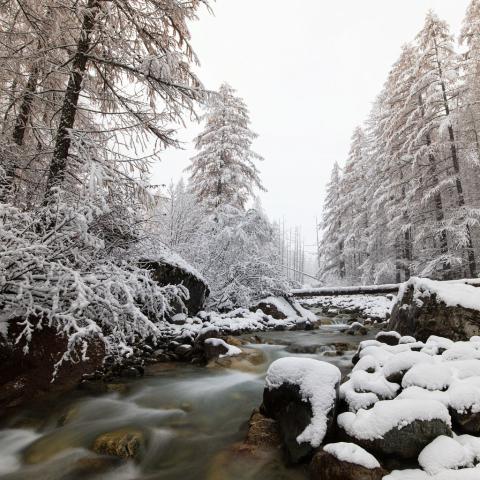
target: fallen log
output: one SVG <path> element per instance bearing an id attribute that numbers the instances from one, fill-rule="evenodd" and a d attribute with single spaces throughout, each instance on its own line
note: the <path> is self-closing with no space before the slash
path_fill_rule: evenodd
<path id="1" fill-rule="evenodd" d="M 372 285 L 360 286 L 338 287 L 328 287 L 314 288 L 296 289 L 292 290 L 291 294 L 296 297 L 325 296 L 350 295 L 371 294 L 379 294 L 398 293 L 401 284 L 388 284 L 384 285 Z"/>

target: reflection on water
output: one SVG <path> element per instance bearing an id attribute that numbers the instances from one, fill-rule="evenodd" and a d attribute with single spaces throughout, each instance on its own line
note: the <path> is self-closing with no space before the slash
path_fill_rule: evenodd
<path id="1" fill-rule="evenodd" d="M 270 480 L 307 478 L 303 472 L 288 470 L 279 462 L 266 466 L 248 461 L 233 461 L 228 447 L 244 438 L 246 423 L 252 410 L 261 403 L 265 372 L 272 361 L 283 356 L 306 356 L 332 362 L 345 371 L 349 367 L 351 355 L 335 357 L 325 357 L 320 354 L 293 354 L 286 351 L 287 344 L 295 344 L 295 351 L 302 351 L 302 347 L 339 342 L 351 342 L 353 338 L 344 336 L 333 331 L 316 331 L 309 332 L 271 332 L 259 334 L 262 340 L 270 344 L 250 345 L 263 351 L 266 361 L 253 372 L 248 372 L 181 365 L 159 372 L 155 375 L 129 381 L 126 393 L 105 394 L 94 396 L 76 392 L 61 402 L 39 411 L 26 411 L 9 421 L 8 427 L 0 431 L 0 478 L 12 480 L 88 480 L 92 479 L 113 480 L 174 480 Z M 120 429 L 137 432 L 145 441 L 146 447 L 138 463 L 95 455 L 90 449 L 98 435 Z M 29 429 L 18 426 L 29 425 Z"/>

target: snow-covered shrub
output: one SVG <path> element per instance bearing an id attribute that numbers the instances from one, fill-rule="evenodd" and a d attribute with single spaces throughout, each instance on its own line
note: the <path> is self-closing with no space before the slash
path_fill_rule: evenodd
<path id="1" fill-rule="evenodd" d="M 178 302 L 186 298 L 188 292 L 181 286 L 160 287 L 152 279 L 148 271 L 124 260 L 117 260 L 107 252 L 104 240 L 100 238 L 96 223 L 108 210 L 91 202 L 72 204 L 60 201 L 29 211 L 22 211 L 9 204 L 0 204 L 0 312 L 9 319 L 14 319 L 23 328 L 15 341 L 26 340 L 26 351 L 35 330 L 50 326 L 68 338 L 68 347 L 59 363 L 69 360 L 76 360 L 79 351 L 85 359 L 88 341 L 94 337 L 101 339 L 105 344 L 107 353 L 115 355 L 130 354 L 133 341 L 159 334 L 159 324 L 168 312 L 173 301 Z"/>
<path id="2" fill-rule="evenodd" d="M 284 295 L 288 290 L 288 285 L 282 272 L 276 249 L 272 241 L 273 230 L 269 221 L 259 210 L 251 209 L 246 212 L 228 205 L 218 207 L 206 220 L 198 238 L 198 243 L 194 244 L 187 258 L 206 278 L 211 289 L 210 303 L 213 308 L 224 310 L 239 307 L 248 307 L 256 300 L 270 296 Z"/>

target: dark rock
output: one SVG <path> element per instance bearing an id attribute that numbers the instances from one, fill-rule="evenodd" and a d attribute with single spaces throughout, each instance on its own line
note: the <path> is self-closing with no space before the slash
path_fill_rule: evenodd
<path id="1" fill-rule="evenodd" d="M 431 421 L 416 420 L 401 428 L 395 428 L 385 433 L 383 437 L 372 440 L 359 439 L 350 437 L 339 427 L 340 432 L 342 432 L 347 441 L 357 444 L 366 450 L 375 454 L 381 457 L 395 456 L 403 459 L 416 459 L 422 450 L 437 437 L 443 435 L 451 437 L 452 432 L 449 426 L 439 419 L 429 420 Z"/>
<path id="2" fill-rule="evenodd" d="M 369 469 L 359 465 L 339 460 L 333 455 L 321 450 L 313 457 L 309 468 L 311 480 L 380 480 L 389 473 L 381 468 Z"/>
<path id="3" fill-rule="evenodd" d="M 278 388 L 272 389 L 265 388 L 263 395 L 263 403 L 261 409 L 261 413 L 277 421 L 281 434 L 286 453 L 288 463 L 293 464 L 299 463 L 310 459 L 314 452 L 314 448 L 308 443 L 298 443 L 296 439 L 305 429 L 311 423 L 312 415 L 312 409 L 310 403 L 303 401 L 298 385 L 284 384 Z M 335 407 L 328 414 L 328 418 L 327 431 L 331 430 L 334 422 L 335 412 Z M 338 398 L 338 384 L 337 386 L 337 400 Z"/>
<path id="4" fill-rule="evenodd" d="M 203 279 L 192 271 L 187 270 L 179 265 L 172 264 L 160 259 L 155 261 L 143 260 L 139 262 L 140 266 L 151 271 L 154 279 L 157 283 L 163 286 L 170 285 L 178 285 L 182 284 L 189 292 L 189 299 L 184 301 L 184 303 L 189 315 L 194 315 L 202 309 L 209 294 L 209 288 Z M 182 310 L 180 305 L 174 306 L 174 313 L 187 313 Z"/>
<path id="5" fill-rule="evenodd" d="M 473 413 L 471 412 L 461 413 L 451 409 L 451 416 L 453 421 L 455 425 L 462 433 L 474 435 L 480 435 L 480 413 Z"/>
<path id="6" fill-rule="evenodd" d="M 143 376 L 144 373 L 143 368 L 131 366 L 121 369 L 118 376 L 130 378 L 134 378 Z"/>
<path id="7" fill-rule="evenodd" d="M 293 344 L 288 346 L 286 350 L 290 353 L 301 354 L 314 354 L 319 350 L 319 346 L 317 345 L 311 345 Z"/>
<path id="8" fill-rule="evenodd" d="M 266 300 L 262 300 L 252 306 L 250 310 L 254 312 L 259 309 L 262 310 L 265 314 L 270 316 L 278 320 L 283 320 L 288 317 L 280 310 L 278 308 L 274 303 L 271 303 Z"/>
<path id="9" fill-rule="evenodd" d="M 175 350 L 175 354 L 184 359 L 189 359 L 192 357 L 193 351 L 192 346 L 187 344 L 182 344 L 184 345 L 179 345 Z"/>
<path id="10" fill-rule="evenodd" d="M 220 336 L 220 332 L 218 328 L 214 327 L 213 327 L 205 329 L 198 334 L 195 340 L 195 346 L 203 346 L 203 345 L 205 341 L 206 340 L 210 338 L 217 338 Z"/>
<path id="11" fill-rule="evenodd" d="M 266 417 L 259 412 L 259 410 L 254 410 L 249 420 L 247 435 L 244 443 L 256 446 L 278 448 L 282 446 L 282 441 L 278 426 L 275 420 Z"/>
<path id="12" fill-rule="evenodd" d="M 145 448 L 145 437 L 142 431 L 132 430 L 117 430 L 117 431 L 105 433 L 99 436 L 94 442 L 92 448 L 95 453 L 102 455 L 109 455 L 127 459 L 131 458 L 135 459 L 139 459 Z"/>
<path id="13" fill-rule="evenodd" d="M 168 344 L 168 350 L 172 352 L 176 350 L 181 344 L 178 341 L 174 340 Z"/>
<path id="14" fill-rule="evenodd" d="M 389 324 L 389 328 L 396 330 L 401 334 L 414 336 L 418 341 L 426 341 L 430 335 L 434 335 L 449 338 L 455 341 L 466 340 L 475 335 L 480 335 L 480 311 L 457 306 L 448 306 L 437 298 L 436 294 L 422 289 L 416 284 L 412 284 L 407 289 L 404 295 L 394 306 Z M 465 287 L 474 289 L 475 287 L 465 285 Z"/>
<path id="15" fill-rule="evenodd" d="M 364 336 L 368 334 L 368 329 L 363 325 L 355 321 L 345 333 L 349 335 L 356 336 Z"/>
<path id="16" fill-rule="evenodd" d="M 229 348 L 220 342 L 214 342 L 215 338 L 210 342 L 204 342 L 204 354 L 206 359 L 209 360 L 216 358 L 227 353 Z"/>
<path id="17" fill-rule="evenodd" d="M 53 394 L 59 394 L 77 387 L 84 375 L 93 374 L 102 367 L 105 354 L 105 345 L 99 338 L 93 337 L 88 342 L 87 352 L 88 360 L 74 363 L 66 361 L 61 364 L 53 378 L 55 366 L 67 349 L 68 338 L 49 326 L 43 326 L 42 330 L 34 330 L 31 340 L 28 345 L 28 352 L 24 353 L 25 342 L 24 338 L 16 344 L 16 338 L 24 328 L 19 324 L 24 318 L 11 319 L 8 331 L 9 338 L 0 340 L 0 416 L 8 413 L 8 409 Z M 37 323 L 38 319 L 31 318 L 31 323 Z M 77 351 L 79 358 L 81 353 Z"/>
<path id="18" fill-rule="evenodd" d="M 380 342 L 391 346 L 395 346 L 399 344 L 400 335 L 395 335 L 396 332 L 379 332 L 376 336 L 376 340 Z"/>

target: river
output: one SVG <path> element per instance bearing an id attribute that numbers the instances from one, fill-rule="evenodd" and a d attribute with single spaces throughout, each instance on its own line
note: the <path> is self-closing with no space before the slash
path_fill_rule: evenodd
<path id="1" fill-rule="evenodd" d="M 263 350 L 265 361 L 248 371 L 243 371 L 178 364 L 159 364 L 149 369 L 144 377 L 125 381 L 116 387 L 118 392 L 95 394 L 78 390 L 48 405 L 23 410 L 14 417 L 7 420 L 0 432 L 0 478 L 11 480 L 158 480 L 301 480 L 308 477 L 302 469 L 286 469 L 280 459 L 264 463 L 241 458 L 232 454 L 232 446 L 244 438 L 247 421 L 253 409 L 261 404 L 265 373 L 270 363 L 275 359 L 286 356 L 298 356 L 316 358 L 334 363 L 345 373 L 351 365 L 351 352 L 338 356 L 327 356 L 322 352 L 329 349 L 326 345 L 336 342 L 352 342 L 353 338 L 341 334 L 333 328 L 309 331 L 269 332 L 258 334 L 264 343 L 248 345 L 252 348 Z M 130 429 L 144 436 L 147 445 L 139 462 L 117 462 L 94 454 L 89 449 L 100 434 L 120 429 Z"/>

